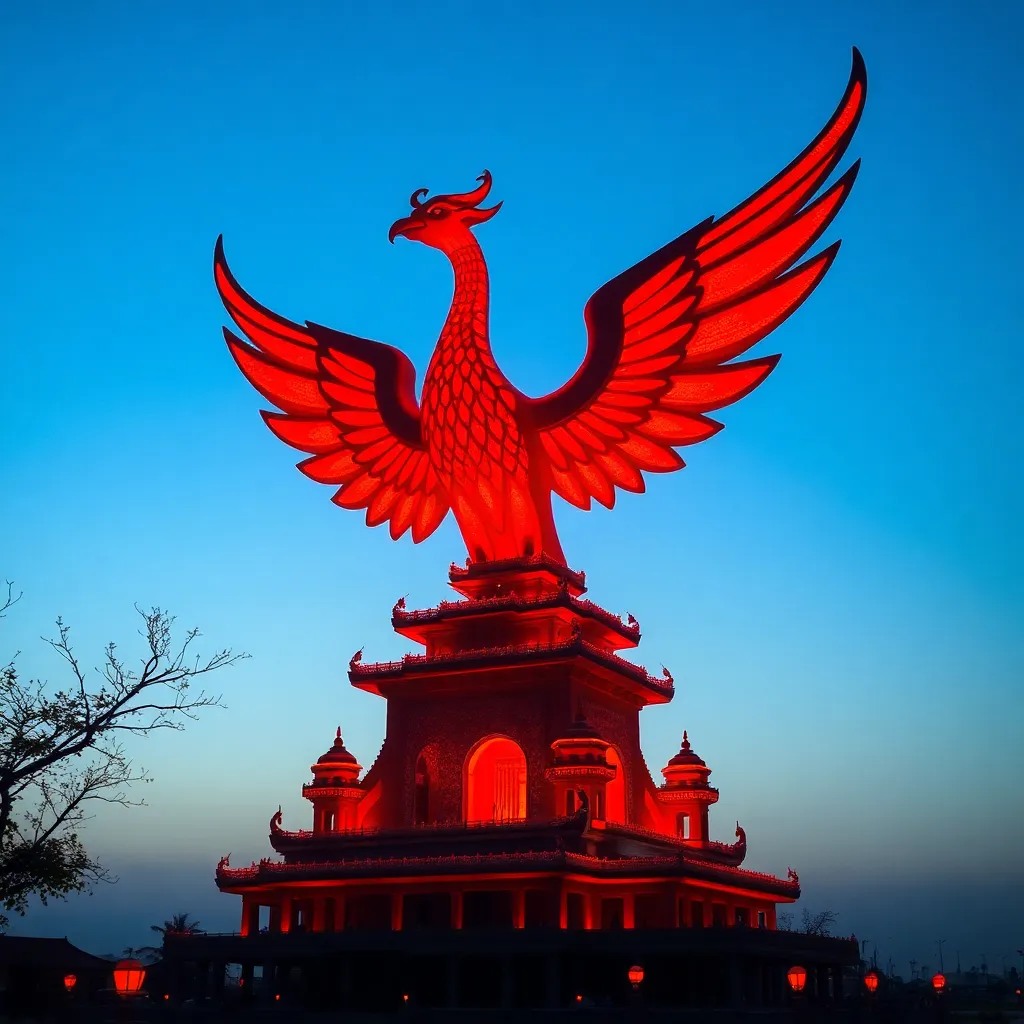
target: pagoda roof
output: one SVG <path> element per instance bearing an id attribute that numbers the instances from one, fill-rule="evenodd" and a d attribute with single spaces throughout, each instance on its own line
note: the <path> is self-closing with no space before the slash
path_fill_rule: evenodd
<path id="1" fill-rule="evenodd" d="M 652 699 L 647 703 L 667 703 L 674 696 L 674 684 L 669 676 L 660 679 L 650 675 L 645 667 L 630 662 L 587 641 L 578 632 L 568 638 L 560 641 L 479 648 L 447 653 L 408 655 L 397 661 L 364 664 L 356 657 L 350 662 L 349 677 L 352 685 L 380 695 L 378 681 L 413 675 L 442 673 L 455 666 L 476 667 L 559 661 L 582 657 L 596 663 L 633 682 Z"/>
<path id="2" fill-rule="evenodd" d="M 505 611 L 523 613 L 563 608 L 583 617 L 592 619 L 618 634 L 625 641 L 621 646 L 638 646 L 641 636 L 639 624 L 633 619 L 627 623 L 621 617 L 602 608 L 595 603 L 572 594 L 568 589 L 562 588 L 551 593 L 536 595 L 509 593 L 493 596 L 452 601 L 441 601 L 435 607 L 419 610 L 406 610 L 401 602 L 393 609 L 392 624 L 396 631 L 412 639 L 423 642 L 417 626 Z"/>
<path id="3" fill-rule="evenodd" d="M 421 876 L 481 874 L 566 874 L 640 880 L 653 878 L 692 878 L 791 900 L 800 898 L 799 881 L 725 865 L 694 860 L 682 854 L 611 858 L 555 849 L 551 850 L 492 853 L 467 853 L 432 856 L 363 858 L 352 860 L 292 863 L 263 860 L 245 868 L 218 867 L 216 879 L 219 888 L 225 891 L 237 891 L 291 882 L 361 879 L 385 880 Z"/>
<path id="4" fill-rule="evenodd" d="M 426 853 L 433 855 L 459 852 L 470 848 L 475 852 L 510 852 L 547 847 L 553 849 L 558 842 L 573 841 L 582 835 L 587 825 L 587 813 L 583 809 L 575 814 L 550 820 L 528 820 L 467 822 L 461 821 L 431 823 L 396 829 L 372 829 L 329 832 L 289 831 L 272 827 L 270 845 L 290 862 L 307 861 L 320 857 L 337 860 L 364 857 L 379 859 L 394 855 L 404 857 Z"/>
<path id="5" fill-rule="evenodd" d="M 542 587 L 564 584 L 578 595 L 586 591 L 586 573 L 574 570 L 543 553 L 537 555 L 482 562 L 467 559 L 466 565 L 462 566 L 452 563 L 449 570 L 449 580 L 454 589 L 468 596 L 476 596 L 506 585 L 527 586 L 532 582 Z"/>

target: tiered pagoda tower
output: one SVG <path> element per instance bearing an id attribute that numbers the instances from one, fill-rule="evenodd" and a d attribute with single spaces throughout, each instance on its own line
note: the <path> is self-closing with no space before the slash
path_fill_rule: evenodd
<path id="1" fill-rule="evenodd" d="M 425 648 L 396 662 L 369 664 L 357 653 L 348 666 L 352 685 L 388 700 L 386 740 L 365 775 L 337 732 L 333 746 L 312 766 L 313 780 L 302 789 L 313 806 L 312 830 L 285 831 L 278 811 L 271 822 L 270 843 L 280 857 L 244 868 L 217 867 L 218 886 L 242 897 L 242 935 L 258 932 L 261 907 L 268 907 L 271 932 L 490 928 L 588 930 L 725 927 L 776 928 L 776 905 L 799 897 L 798 881 L 744 870 L 746 838 L 738 823 L 733 844 L 712 841 L 707 812 L 719 796 L 685 732 L 681 749 L 662 770 L 664 784 L 654 783 L 639 743 L 639 710 L 671 701 L 675 687 L 667 670 L 658 678 L 617 653 L 639 645 L 640 625 L 631 617 L 625 622 L 585 598 L 585 576 L 541 556 L 450 568 L 450 582 L 461 598 L 413 612 L 400 600 L 391 613 L 394 630 Z"/>

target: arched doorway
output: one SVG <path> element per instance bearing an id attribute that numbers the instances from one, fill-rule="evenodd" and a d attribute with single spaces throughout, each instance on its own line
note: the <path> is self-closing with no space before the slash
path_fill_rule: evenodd
<path id="1" fill-rule="evenodd" d="M 627 823 L 626 812 L 626 787 L 625 772 L 616 747 L 610 746 L 605 753 L 609 765 L 616 768 L 616 777 L 607 783 L 605 791 L 605 819 L 610 822 Z"/>
<path id="2" fill-rule="evenodd" d="M 481 741 L 472 749 L 467 757 L 464 776 L 464 817 L 467 822 L 480 821 L 504 821 L 524 819 L 526 815 L 526 798 L 527 768 L 525 754 L 519 745 L 506 736 L 492 736 Z"/>

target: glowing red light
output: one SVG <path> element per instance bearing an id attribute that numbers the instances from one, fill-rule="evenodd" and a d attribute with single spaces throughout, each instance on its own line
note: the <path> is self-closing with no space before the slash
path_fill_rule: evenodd
<path id="1" fill-rule="evenodd" d="M 280 1001 L 280 995 L 279 993 L 275 993 L 274 998 L 275 1002 Z"/>
<path id="2" fill-rule="evenodd" d="M 802 966 L 792 966 L 787 973 L 787 980 L 791 990 L 795 993 L 801 993 L 806 986 L 807 972 Z"/>
<path id="3" fill-rule="evenodd" d="M 634 965 L 628 969 L 627 976 L 629 981 L 635 990 L 643 982 L 645 974 L 644 969 L 641 965 Z"/>
<path id="4" fill-rule="evenodd" d="M 577 1004 L 582 1003 L 583 998 L 582 994 L 576 994 L 575 999 L 575 1000 Z"/>
<path id="5" fill-rule="evenodd" d="M 63 982 L 65 989 L 68 993 L 72 992 L 77 983 L 77 979 L 76 975 L 69 973 L 63 977 Z"/>
<path id="6" fill-rule="evenodd" d="M 142 963 L 137 960 L 130 959 L 120 961 L 116 966 L 113 973 L 114 986 L 119 996 L 126 997 L 137 994 L 142 988 L 146 972 Z"/>
<path id="7" fill-rule="evenodd" d="M 409 1001 L 409 995 L 405 992 L 402 997 L 403 1003 L 407 1004 Z"/>
<path id="8" fill-rule="evenodd" d="M 486 170 L 470 193 L 431 196 L 423 188 L 412 195 L 412 213 L 393 224 L 389 236 L 415 240 L 443 252 L 454 269 L 455 294 L 416 402 L 414 367 L 405 355 L 390 346 L 313 324 L 300 324 L 278 316 L 249 296 L 231 274 L 219 239 L 214 260 L 215 283 L 229 315 L 244 338 L 224 330 L 231 354 L 250 383 L 281 411 L 263 413 L 266 424 L 284 442 L 310 455 L 298 467 L 316 482 L 339 486 L 332 500 L 344 509 L 365 509 L 368 526 L 387 524 L 394 539 L 411 530 L 414 543 L 429 537 L 451 510 L 473 560 L 500 560 L 544 553 L 565 563 L 550 507 L 552 493 L 585 510 L 595 501 L 612 508 L 617 490 L 644 491 L 643 473 L 668 472 L 684 467 L 676 449 L 708 439 L 722 427 L 705 414 L 735 402 L 757 387 L 776 366 L 777 355 L 731 363 L 779 326 L 815 290 L 832 263 L 838 243 L 799 263 L 836 216 L 852 189 L 857 164 L 816 200 L 815 195 L 845 153 L 859 121 L 866 95 L 866 73 L 856 51 L 847 91 L 829 123 L 788 167 L 724 217 L 701 223 L 599 288 L 585 305 L 588 351 L 579 369 L 563 387 L 540 399 L 527 398 L 505 378 L 492 355 L 488 324 L 488 270 L 473 229 L 490 219 L 502 204 L 482 208 L 493 181 Z"/>
<path id="9" fill-rule="evenodd" d="M 163 1000 L 166 1001 L 170 1000 L 169 999 L 169 994 L 167 993 L 166 992 L 163 996 Z"/>
<path id="10" fill-rule="evenodd" d="M 879 977 L 875 971 L 869 971 L 864 977 L 863 981 L 869 993 L 873 993 L 877 990 L 879 983 Z"/>
<path id="11" fill-rule="evenodd" d="M 944 988 L 946 984 L 946 977 L 941 973 L 937 973 L 932 977 L 931 982 L 933 987 L 936 992 L 941 992 Z"/>

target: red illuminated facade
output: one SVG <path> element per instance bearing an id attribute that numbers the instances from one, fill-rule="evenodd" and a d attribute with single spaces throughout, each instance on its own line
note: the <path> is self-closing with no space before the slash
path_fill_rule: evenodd
<path id="1" fill-rule="evenodd" d="M 351 685 L 387 701 L 386 741 L 365 772 L 338 732 L 302 790 L 311 807 L 311 828 L 287 831 L 280 810 L 269 822 L 273 858 L 235 868 L 224 858 L 215 871 L 219 889 L 242 897 L 240 937 L 168 937 L 167 956 L 176 963 L 241 962 L 243 993 L 254 992 L 257 964 L 266 998 L 276 1000 L 299 967 L 304 994 L 325 1007 L 581 1005 L 587 991 L 614 1000 L 624 993 L 671 1005 L 767 1005 L 786 998 L 786 970 L 801 963 L 812 999 L 841 998 L 843 964 L 857 962 L 857 942 L 788 935 L 776 930 L 776 907 L 800 896 L 796 873 L 781 877 L 745 869 L 746 836 L 737 822 L 732 843 L 713 839 L 708 812 L 719 796 L 687 735 L 655 781 L 639 747 L 639 712 L 674 698 L 671 673 L 653 674 L 621 655 L 640 642 L 640 628 L 585 599 L 585 577 L 567 567 L 552 516 L 552 493 L 582 508 L 614 504 L 616 488 L 642 492 L 645 474 L 682 468 L 677 448 L 709 438 L 722 426 L 706 414 L 742 398 L 769 376 L 777 355 L 732 363 L 793 313 L 828 271 L 839 244 L 803 259 L 850 195 L 856 164 L 819 195 L 852 140 L 867 94 L 863 61 L 855 50 L 849 85 L 831 120 L 792 163 L 725 217 L 708 219 L 598 289 L 585 308 L 587 356 L 569 383 L 542 399 L 525 397 L 498 370 L 488 338 L 489 274 L 473 230 L 493 216 L 488 172 L 469 194 L 410 197 L 412 211 L 389 232 L 441 250 L 454 268 L 454 296 L 417 400 L 413 365 L 395 348 L 318 325 L 285 320 L 248 296 L 231 274 L 218 240 L 214 269 L 217 288 L 242 338 L 226 329 L 229 350 L 248 380 L 280 410 L 262 415 L 276 436 L 310 455 L 299 467 L 310 479 L 335 486 L 334 502 L 420 542 L 452 511 L 470 555 L 449 573 L 457 598 L 417 612 L 395 604 L 392 627 L 420 649 L 396 662 L 366 663 L 358 651 L 348 666 Z"/>
<path id="2" fill-rule="evenodd" d="M 378 928 L 489 926 L 579 928 L 775 927 L 777 904 L 798 898 L 797 876 L 775 877 L 743 869 L 747 838 L 738 824 L 732 844 L 712 840 L 708 809 L 719 799 L 707 765 L 692 749 L 687 734 L 655 783 L 639 748 L 639 711 L 673 699 L 673 680 L 667 671 L 655 677 L 617 652 L 637 646 L 641 634 L 635 620 L 625 622 L 584 598 L 584 577 L 541 555 L 501 563 L 474 563 L 450 569 L 451 584 L 461 597 L 420 612 L 394 607 L 393 628 L 424 649 L 397 662 L 369 664 L 356 655 L 348 668 L 352 686 L 388 700 L 387 735 L 379 754 L 365 775 L 338 733 L 331 748 L 317 760 L 302 794 L 313 804 L 310 830 L 286 831 L 278 813 L 271 821 L 270 843 L 280 857 L 244 868 L 218 867 L 217 885 L 242 897 L 242 934 L 257 931 L 261 907 L 268 907 L 273 931 Z"/>

